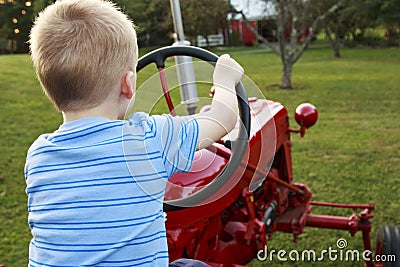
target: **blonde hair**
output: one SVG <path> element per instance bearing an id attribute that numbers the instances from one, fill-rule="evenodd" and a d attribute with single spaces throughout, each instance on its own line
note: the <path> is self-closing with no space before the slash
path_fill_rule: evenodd
<path id="1" fill-rule="evenodd" d="M 135 71 L 137 60 L 137 42 L 136 33 L 132 21 L 115 6 L 112 2 L 104 0 L 60 0 L 40 13 L 31 30 L 30 41 L 31 57 L 39 80 L 46 94 L 54 104 L 59 111 L 74 111 L 92 108 L 102 103 L 120 80 L 125 71 Z"/>

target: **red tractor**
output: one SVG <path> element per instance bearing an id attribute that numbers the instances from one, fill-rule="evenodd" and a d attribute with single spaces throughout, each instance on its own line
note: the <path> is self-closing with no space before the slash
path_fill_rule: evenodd
<path id="1" fill-rule="evenodd" d="M 289 125 L 288 112 L 282 104 L 264 99 L 248 98 L 241 82 L 236 89 L 238 97 L 240 119 L 233 134 L 234 138 L 226 138 L 208 148 L 197 152 L 192 170 L 189 174 L 177 174 L 171 177 L 166 193 L 164 205 L 170 259 L 191 258 L 206 262 L 212 266 L 241 266 L 250 262 L 263 252 L 271 235 L 277 231 L 292 233 L 296 242 L 305 227 L 314 227 L 345 230 L 354 236 L 358 231 L 362 232 L 364 252 L 371 252 L 364 258 L 365 266 L 400 266 L 400 233 L 397 227 L 389 226 L 381 227 L 378 231 L 376 241 L 376 251 L 372 253 L 370 234 L 372 225 L 371 219 L 374 206 L 367 204 L 344 204 L 315 202 L 311 200 L 312 192 L 305 184 L 297 183 L 293 181 L 290 134 L 299 133 L 303 137 L 306 129 L 316 123 L 319 114 L 312 104 L 302 104 L 296 109 L 295 118 L 300 125 L 300 130 L 294 130 Z M 156 50 L 139 59 L 138 71 L 150 64 L 155 63 L 159 71 L 162 86 L 170 111 L 174 114 L 174 109 L 168 89 L 164 71 L 166 59 L 173 56 L 190 56 L 214 64 L 218 57 L 209 51 L 189 46 L 172 46 Z M 322 206 L 358 210 L 358 212 L 345 217 L 312 214 L 312 206 Z M 395 255 L 391 262 L 381 262 L 371 255 Z"/>

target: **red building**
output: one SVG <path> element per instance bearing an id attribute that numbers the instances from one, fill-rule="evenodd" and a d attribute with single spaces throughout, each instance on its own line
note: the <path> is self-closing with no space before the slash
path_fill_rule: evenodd
<path id="1" fill-rule="evenodd" d="M 230 25 L 230 29 L 232 32 L 236 32 L 239 36 L 240 40 L 244 43 L 243 44 L 247 46 L 251 46 L 258 41 L 256 36 L 249 28 L 244 21 L 237 20 L 233 20 Z M 257 31 L 257 21 L 253 20 L 249 21 L 249 22 Z"/>

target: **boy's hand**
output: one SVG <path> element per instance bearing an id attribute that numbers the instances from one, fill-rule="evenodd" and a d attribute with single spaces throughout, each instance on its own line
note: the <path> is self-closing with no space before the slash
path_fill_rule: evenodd
<path id="1" fill-rule="evenodd" d="M 214 142 L 219 140 L 235 127 L 238 117 L 238 103 L 235 89 L 235 85 L 239 82 L 243 74 L 243 69 L 235 60 L 231 59 L 229 55 L 225 54 L 220 57 L 216 63 L 213 76 L 215 94 L 212 101 L 211 108 L 207 111 L 201 112 L 195 115 L 199 125 L 199 135 L 197 149 L 205 148 Z"/>
<path id="2" fill-rule="evenodd" d="M 233 59 L 227 54 L 223 54 L 225 55 L 220 56 L 216 64 L 214 71 L 213 77 L 214 85 L 226 88 L 231 88 L 235 86 L 240 80 L 244 72 L 243 68 Z"/>

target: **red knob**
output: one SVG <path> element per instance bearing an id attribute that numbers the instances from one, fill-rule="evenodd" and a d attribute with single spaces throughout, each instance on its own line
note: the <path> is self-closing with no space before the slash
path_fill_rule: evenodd
<path id="1" fill-rule="evenodd" d="M 317 122 L 318 118 L 318 112 L 315 106 L 309 103 L 304 103 L 299 105 L 296 109 L 295 114 L 295 119 L 297 123 L 301 126 L 308 128 L 312 126 Z"/>

